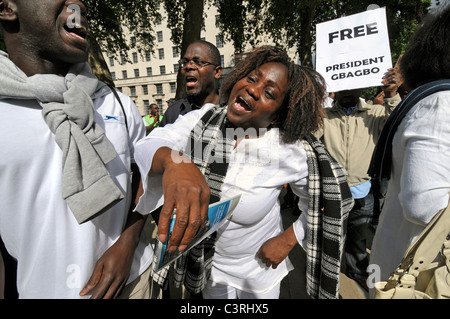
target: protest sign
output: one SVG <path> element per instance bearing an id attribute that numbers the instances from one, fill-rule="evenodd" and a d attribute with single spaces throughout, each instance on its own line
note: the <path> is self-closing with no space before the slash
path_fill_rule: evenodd
<path id="1" fill-rule="evenodd" d="M 316 25 L 316 69 L 326 80 L 328 92 L 335 92 L 352 89 L 380 86 L 383 76 L 392 65 L 385 7 L 321 23 Z"/>

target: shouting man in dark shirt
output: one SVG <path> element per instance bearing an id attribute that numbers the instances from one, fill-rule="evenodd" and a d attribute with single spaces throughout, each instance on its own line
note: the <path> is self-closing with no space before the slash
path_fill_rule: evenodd
<path id="1" fill-rule="evenodd" d="M 187 96 L 177 101 L 166 110 L 160 126 L 175 122 L 178 116 L 185 114 L 193 110 L 200 108 L 207 103 L 219 104 L 219 95 L 218 91 L 219 85 L 219 79 L 222 73 L 221 60 L 219 50 L 212 44 L 206 41 L 198 40 L 189 45 L 184 56 L 179 62 L 182 74 L 185 80 Z"/>

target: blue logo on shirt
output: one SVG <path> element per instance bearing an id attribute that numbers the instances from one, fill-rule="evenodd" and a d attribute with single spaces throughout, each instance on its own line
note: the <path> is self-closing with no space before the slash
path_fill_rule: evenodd
<path id="1" fill-rule="evenodd" d="M 118 116 L 114 116 L 106 115 L 105 118 L 105 120 L 108 120 L 113 119 L 119 121 Z"/>

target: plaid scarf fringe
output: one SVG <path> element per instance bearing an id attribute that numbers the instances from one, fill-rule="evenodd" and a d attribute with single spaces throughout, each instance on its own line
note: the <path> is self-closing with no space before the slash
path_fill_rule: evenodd
<path id="1" fill-rule="evenodd" d="M 307 214 L 307 234 L 306 238 L 307 272 L 307 292 L 314 299 L 339 299 L 339 283 L 341 264 L 346 234 L 346 226 L 349 213 L 354 204 L 347 182 L 347 174 L 345 170 L 328 152 L 321 142 L 312 136 L 303 141 L 307 154 L 309 171 L 309 190 L 310 196 Z"/>

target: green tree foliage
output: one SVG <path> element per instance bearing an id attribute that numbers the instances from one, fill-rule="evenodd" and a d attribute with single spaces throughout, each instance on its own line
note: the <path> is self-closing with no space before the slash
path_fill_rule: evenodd
<path id="1" fill-rule="evenodd" d="M 273 35 L 276 43 L 287 42 L 288 47 L 298 47 L 299 59 L 302 65 L 312 66 L 312 54 L 313 40 L 314 20 L 320 1 L 316 0 L 309 0 L 303 1 L 299 0 L 293 1 L 286 0 L 278 1 L 265 0 L 270 13 L 267 17 L 270 22 L 264 23 L 266 32 Z"/>
<path id="2" fill-rule="evenodd" d="M 114 1 L 116 0 L 84 0 L 88 10 L 88 17 L 90 25 L 90 30 L 92 38 L 98 42 L 100 48 L 112 56 L 116 56 L 120 54 L 126 55 L 127 51 L 133 48 L 140 52 L 149 51 L 153 52 L 155 39 L 154 25 L 161 17 L 158 10 L 160 5 L 158 1 L 134 0 Z M 124 25 L 128 28 L 131 34 L 136 40 L 134 44 L 125 38 Z"/>
<path id="3" fill-rule="evenodd" d="M 172 31 L 171 41 L 179 47 L 182 55 L 190 42 L 200 39 L 201 28 L 203 24 L 204 0 L 160 0 L 156 1 L 138 0 L 126 0 L 122 1 L 106 0 L 84 0 L 89 10 L 89 16 L 91 32 L 91 41 L 90 64 L 97 76 L 104 81 L 113 84 L 107 65 L 103 59 L 101 52 L 106 52 L 111 56 L 116 57 L 121 54 L 127 59 L 127 53 L 130 49 L 134 49 L 142 53 L 148 51 L 154 53 L 155 38 L 154 25 L 163 18 L 158 11 L 162 5 L 168 14 L 167 19 L 167 25 Z M 182 79 L 178 75 L 177 84 L 177 97 L 182 96 Z M 136 41 L 132 42 L 124 36 L 124 26 L 126 26 Z"/>
<path id="4" fill-rule="evenodd" d="M 129 59 L 127 53 L 131 48 L 135 49 L 141 53 L 147 51 L 154 52 L 155 33 L 153 28 L 156 22 L 161 18 L 158 11 L 160 1 L 130 0 L 119 1 L 111 0 L 83 0 L 88 9 L 88 17 L 90 29 L 89 39 L 90 43 L 89 61 L 94 73 L 104 82 L 114 85 L 107 65 L 103 57 L 102 52 L 107 52 L 109 56 L 116 57 L 120 55 L 124 56 L 127 62 Z M 128 28 L 131 35 L 136 41 L 125 38 L 124 25 Z"/>
<path id="5" fill-rule="evenodd" d="M 127 59 L 127 52 L 132 48 L 142 53 L 147 51 L 154 52 L 155 38 L 154 25 L 162 18 L 158 10 L 162 4 L 168 13 L 167 22 L 172 32 L 172 41 L 179 46 L 182 55 L 190 42 L 200 38 L 201 27 L 203 23 L 204 6 L 219 3 L 220 22 L 223 28 L 222 35 L 224 39 L 233 42 L 236 54 L 242 53 L 247 43 L 254 47 L 260 44 L 263 34 L 268 34 L 276 44 L 288 48 L 297 47 L 300 62 L 305 65 L 313 65 L 312 53 L 315 46 L 315 24 L 364 11 L 368 5 L 378 3 L 373 0 L 207 0 L 160 0 L 156 1 L 138 0 L 115 1 L 111 0 L 83 0 L 87 6 L 90 25 L 90 36 L 91 46 L 90 63 L 94 71 L 102 80 L 112 83 L 110 74 L 101 52 L 105 52 L 114 57 L 122 55 Z M 412 34 L 420 24 L 430 5 L 431 0 L 386 0 L 378 5 L 386 6 L 391 49 L 394 63 L 403 52 Z M 125 37 L 124 26 L 128 28 L 132 36 L 137 40 L 133 43 Z M 0 48 L 5 49 L 0 38 Z M 177 87 L 183 86 L 178 83 Z"/>
<path id="6" fill-rule="evenodd" d="M 258 44 L 258 40 L 257 39 L 263 30 L 261 25 L 259 22 L 261 18 L 261 8 L 263 0 L 241 1 L 219 0 L 219 4 L 220 22 L 222 26 L 222 36 L 227 40 L 231 40 L 234 45 L 236 53 L 242 53 L 246 44 L 254 46 Z"/>
<path id="7" fill-rule="evenodd" d="M 132 46 L 130 40 L 125 38 L 124 27 L 125 25 L 132 35 L 136 40 L 135 47 L 139 52 L 148 51 L 153 52 L 154 47 L 155 33 L 153 29 L 154 25 L 161 17 L 159 11 L 160 1 L 132 0 L 117 1 L 113 0 L 83 0 L 88 10 L 88 15 L 90 31 L 90 40 L 97 40 L 98 46 L 94 44 L 94 49 L 99 48 L 112 56 L 117 56 L 121 54 L 125 56 L 127 52 Z M 0 34 L 0 49 L 5 48 Z"/>
<path id="8" fill-rule="evenodd" d="M 172 29 L 172 34 L 171 38 L 172 42 L 180 48 L 180 55 L 183 56 L 186 51 L 189 44 L 200 39 L 201 31 L 204 21 L 203 19 L 205 2 L 202 0 L 192 0 L 188 1 L 176 0 L 164 0 L 165 11 L 168 12 L 167 23 L 168 28 Z M 184 80 L 179 69 L 177 76 L 177 84 L 176 99 L 178 99 L 185 95 L 185 89 Z"/>

